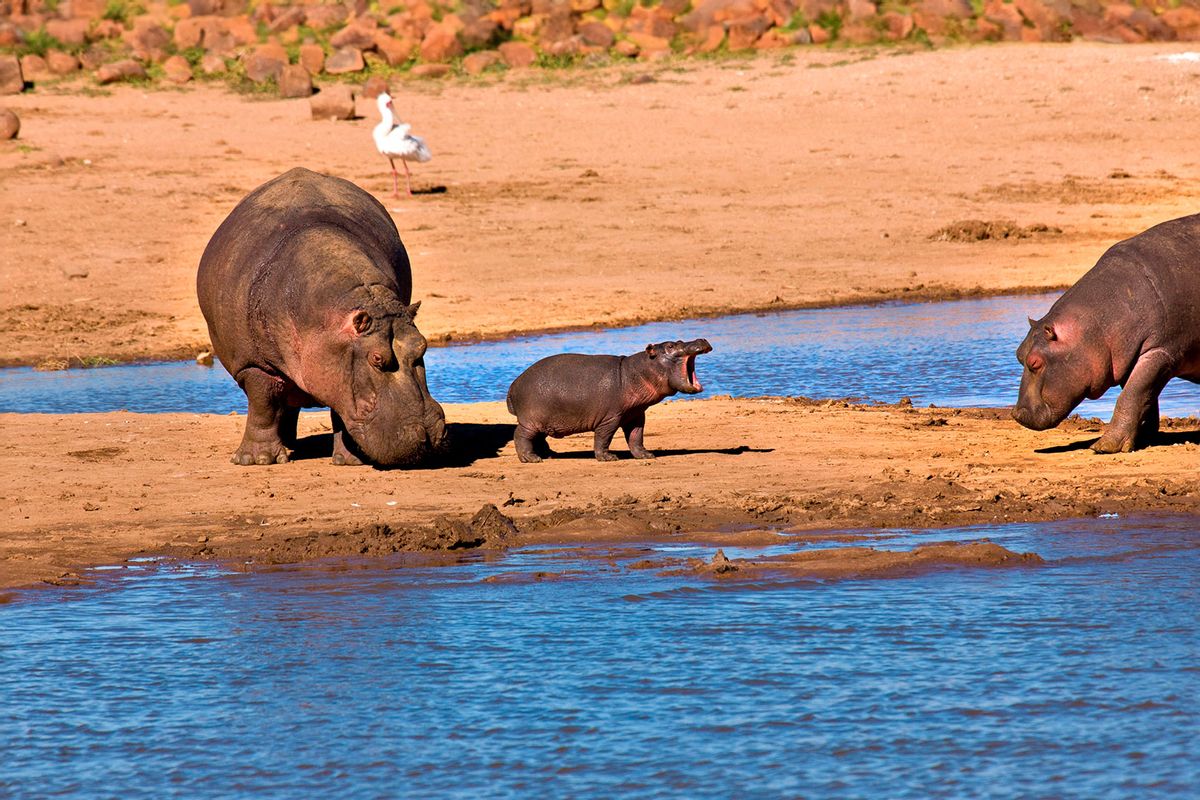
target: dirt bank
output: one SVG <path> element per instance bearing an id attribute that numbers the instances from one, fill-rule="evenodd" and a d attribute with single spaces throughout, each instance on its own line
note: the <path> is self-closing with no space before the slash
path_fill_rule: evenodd
<path id="1" fill-rule="evenodd" d="M 0 587 L 24 585 L 143 552 L 270 564 L 339 555 L 380 555 L 399 550 L 684 539 L 728 546 L 777 542 L 776 530 L 847 530 L 826 538 L 836 542 L 864 538 L 851 529 L 942 526 L 1070 517 L 1140 510 L 1197 511 L 1200 428 L 1169 422 L 1157 446 L 1132 454 L 1098 457 L 1086 449 L 1101 427 L 1080 419 L 1043 434 L 1021 429 L 1001 411 L 869 407 L 779 399 L 745 400 L 714 399 L 666 404 L 653 410 L 646 442 L 659 459 L 596 464 L 586 435 L 557 443 L 564 456 L 536 466 L 518 463 L 510 443 L 512 420 L 500 403 L 446 406 L 457 455 L 439 468 L 393 471 L 331 466 L 327 415 L 308 412 L 301 417 L 302 440 L 294 463 L 263 468 L 234 467 L 226 460 L 239 438 L 245 416 L 103 414 L 99 415 L 0 415 L 8 446 L 0 454 L 6 520 L 0 538 Z"/>
<path id="2" fill-rule="evenodd" d="M 411 82 L 396 87 L 400 112 L 431 143 L 435 161 L 417 168 L 417 185 L 447 191 L 399 201 L 387 199 L 390 178 L 370 139 L 375 111 L 364 101 L 355 123 L 312 122 L 306 100 L 257 100 L 203 85 L 177 90 L 46 88 L 5 100 L 22 118 L 21 139 L 0 144 L 0 364 L 29 364 L 52 358 L 78 362 L 188 356 L 207 342 L 193 287 L 195 264 L 213 229 L 247 191 L 296 164 L 349 177 L 387 201 L 412 257 L 424 332 L 440 340 L 768 308 L 1064 286 L 1077 278 L 1110 243 L 1160 221 L 1196 210 L 1200 168 L 1192 143 L 1200 96 L 1196 65 L 1158 59 L 1185 46 L 1003 45 L 927 52 L 806 50 L 742 60 L 510 76 L 478 83 Z M 943 242 L 947 230 L 1033 230 L 1036 235 Z M 653 76 L 652 82 L 630 82 L 633 73 Z"/>

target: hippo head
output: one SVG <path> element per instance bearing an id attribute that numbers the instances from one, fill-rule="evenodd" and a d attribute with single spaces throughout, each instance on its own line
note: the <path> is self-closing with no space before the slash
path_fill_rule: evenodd
<path id="1" fill-rule="evenodd" d="M 1099 398 L 1111 385 L 1111 357 L 1107 352 L 1102 337 L 1095 335 L 1081 320 L 1054 314 L 1050 314 L 1040 320 L 1029 319 L 1030 330 L 1016 352 L 1017 359 L 1024 367 L 1017 403 L 1012 410 L 1012 417 L 1023 426 L 1035 430 L 1044 430 L 1058 425 L 1086 398 Z"/>
<path id="2" fill-rule="evenodd" d="M 381 302 L 377 300 L 364 307 L 355 308 L 342 316 L 333 333 L 333 341 L 325 346 L 335 350 L 324 363 L 337 365 L 337 374 L 322 382 L 328 389 L 320 396 L 342 420 L 353 446 L 366 460 L 384 466 L 416 463 L 427 455 L 444 447 L 445 427 L 443 410 L 428 392 L 423 358 L 428 344 L 413 322 L 420 302 L 406 306 L 395 300 Z"/>
<path id="3" fill-rule="evenodd" d="M 704 388 L 696 375 L 695 366 L 695 356 L 713 351 L 711 345 L 704 339 L 697 339 L 689 342 L 677 341 L 646 345 L 645 352 L 656 366 L 657 371 L 665 375 L 668 386 L 672 393 L 681 392 L 688 394 L 699 393 Z"/>

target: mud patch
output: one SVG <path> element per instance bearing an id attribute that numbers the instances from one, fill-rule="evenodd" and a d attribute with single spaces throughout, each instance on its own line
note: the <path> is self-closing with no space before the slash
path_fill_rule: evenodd
<path id="1" fill-rule="evenodd" d="M 933 241 L 966 242 L 1031 239 L 1036 237 L 1055 236 L 1062 234 L 1062 229 L 1042 223 L 1036 223 L 1029 226 L 1022 226 L 1011 220 L 961 220 L 950 223 L 928 237 Z"/>
<path id="2" fill-rule="evenodd" d="M 1059 181 L 1034 181 L 1005 183 L 984 187 L 978 194 L 976 199 L 996 200 L 1008 202 L 1048 203 L 1053 202 L 1067 205 L 1088 204 L 1121 204 L 1154 201 L 1179 193 L 1174 185 L 1175 177 L 1167 173 L 1157 173 L 1150 179 L 1139 179 L 1119 169 L 1105 179 L 1095 179 L 1070 175 Z"/>
<path id="3" fill-rule="evenodd" d="M 92 306 L 53 304 L 21 304 L 0 309 L 0 342 L 4 345 L 0 360 L 0 366 L 14 366 L 32 361 L 21 351 L 53 350 L 55 356 L 38 361 L 46 369 L 98 366 L 116 362 L 109 352 L 94 352 L 97 331 L 106 333 L 104 340 L 121 349 L 121 360 L 127 361 L 162 354 L 159 338 L 174 334 L 170 316 L 136 309 L 107 310 Z M 190 345 L 175 356 L 192 354 Z"/>
<path id="4" fill-rule="evenodd" d="M 81 461 L 93 463 L 107 461 L 117 457 L 127 452 L 125 448 L 119 447 L 102 447 L 75 451 L 69 451 L 66 455 Z"/>

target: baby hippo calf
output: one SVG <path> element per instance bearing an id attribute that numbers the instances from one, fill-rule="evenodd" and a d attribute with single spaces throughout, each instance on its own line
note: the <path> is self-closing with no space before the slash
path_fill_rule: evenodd
<path id="1" fill-rule="evenodd" d="M 695 357 L 713 350 L 705 339 L 697 339 L 690 342 L 675 341 L 648 345 L 643 352 L 627 356 L 564 354 L 548 357 L 533 364 L 512 383 L 507 396 L 507 409 L 519 419 L 513 442 L 521 462 L 538 462 L 551 453 L 546 443 L 546 436 L 559 437 L 594 430 L 594 452 L 598 461 L 612 461 L 618 458 L 608 449 L 618 427 L 622 427 L 633 458 L 643 459 L 655 457 L 642 446 L 646 408 L 678 392 L 695 395 L 703 388 L 695 373 Z"/>

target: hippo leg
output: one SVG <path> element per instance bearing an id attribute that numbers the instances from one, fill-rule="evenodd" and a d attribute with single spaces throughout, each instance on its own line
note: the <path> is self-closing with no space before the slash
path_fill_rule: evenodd
<path id="1" fill-rule="evenodd" d="M 622 422 L 622 427 L 632 456 L 636 459 L 652 459 L 656 456 L 644 448 L 643 440 L 645 420 L 645 411 L 643 410 L 626 417 Z"/>
<path id="2" fill-rule="evenodd" d="M 1153 435 L 1158 429 L 1158 396 L 1172 376 L 1172 362 L 1167 353 L 1159 348 L 1143 354 L 1136 363 L 1117 400 L 1113 416 L 1103 435 L 1091 446 L 1094 452 L 1102 454 L 1133 451 L 1138 443 L 1139 435 Z"/>
<path id="3" fill-rule="evenodd" d="M 601 422 L 596 428 L 594 434 L 594 450 L 596 459 L 600 461 L 614 461 L 619 458 L 610 451 L 609 447 L 616 432 L 621 423 L 621 417 L 616 417 Z"/>
<path id="4" fill-rule="evenodd" d="M 248 407 L 246 426 L 242 442 L 231 458 L 231 462 L 245 466 L 288 462 L 288 454 L 280 435 L 280 420 L 285 410 L 284 398 L 286 394 L 286 386 L 283 380 L 255 368 L 248 368 L 238 373 L 237 380 L 247 397 Z"/>
<path id="5" fill-rule="evenodd" d="M 339 466 L 362 466 L 364 461 L 350 449 L 346 442 L 347 436 L 344 422 L 339 415 L 331 410 L 331 419 L 333 430 L 333 443 L 332 464 Z"/>
<path id="6" fill-rule="evenodd" d="M 300 409 L 297 407 L 288 405 L 281 410 L 278 428 L 281 440 L 287 448 L 294 448 L 297 440 L 297 431 L 298 417 Z"/>
<path id="7" fill-rule="evenodd" d="M 514 435 L 514 444 L 519 460 L 525 463 L 537 463 L 542 461 L 544 457 L 536 451 L 543 448 L 548 451 L 549 447 L 545 445 L 546 437 L 544 433 L 529 429 L 518 423 Z"/>

